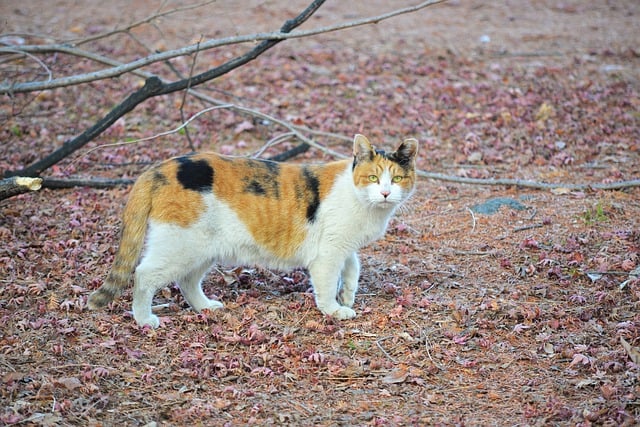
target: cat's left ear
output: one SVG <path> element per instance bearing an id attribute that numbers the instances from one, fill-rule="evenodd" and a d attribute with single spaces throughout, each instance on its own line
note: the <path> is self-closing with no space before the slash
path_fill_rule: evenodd
<path id="1" fill-rule="evenodd" d="M 407 165 L 413 165 L 418 151 L 418 143 L 417 139 L 413 138 L 406 138 L 403 142 L 397 149 L 395 153 L 395 156 L 399 163 Z"/>

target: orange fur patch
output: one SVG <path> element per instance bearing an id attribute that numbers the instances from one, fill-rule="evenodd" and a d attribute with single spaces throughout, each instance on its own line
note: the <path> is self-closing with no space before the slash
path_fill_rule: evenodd
<path id="1" fill-rule="evenodd" d="M 152 186 L 152 206 L 150 214 L 150 218 L 156 221 L 162 222 L 173 223 L 183 227 L 186 227 L 192 224 L 201 216 L 205 209 L 205 205 L 202 199 L 202 195 L 196 191 L 184 189 L 177 179 L 177 173 L 179 165 L 175 159 L 171 159 L 161 164 L 157 167 L 146 172 L 148 174 L 153 174 L 153 178 L 149 184 Z"/>

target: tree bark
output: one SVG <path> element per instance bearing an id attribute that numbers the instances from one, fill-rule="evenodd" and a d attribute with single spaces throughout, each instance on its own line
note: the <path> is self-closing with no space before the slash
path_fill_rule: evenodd
<path id="1" fill-rule="evenodd" d="M 42 186 L 42 178 L 22 177 L 15 176 L 13 177 L 7 178 L 0 180 L 0 200 L 31 191 L 38 191 Z"/>
<path id="2" fill-rule="evenodd" d="M 100 188 L 111 188 L 119 186 L 128 186 L 134 183 L 135 179 L 111 179 L 89 178 L 70 178 L 62 179 L 45 177 L 42 183 L 42 187 L 55 189 L 81 187 Z"/>

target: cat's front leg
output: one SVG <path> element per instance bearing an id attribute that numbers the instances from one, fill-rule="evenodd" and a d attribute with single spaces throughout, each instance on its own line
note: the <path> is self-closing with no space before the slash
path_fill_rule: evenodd
<path id="1" fill-rule="evenodd" d="M 341 281 L 342 285 L 339 292 L 338 300 L 343 306 L 352 307 L 355 301 L 355 295 L 357 291 L 360 272 L 360 264 L 356 253 L 354 251 L 346 260 L 341 273 Z"/>
<path id="2" fill-rule="evenodd" d="M 330 261 L 325 259 L 316 261 L 309 266 L 309 271 L 314 291 L 316 305 L 321 312 L 340 320 L 354 318 L 356 315 L 355 311 L 349 307 L 341 305 L 337 302 L 338 281 L 340 277 L 341 267 L 340 263 Z"/>

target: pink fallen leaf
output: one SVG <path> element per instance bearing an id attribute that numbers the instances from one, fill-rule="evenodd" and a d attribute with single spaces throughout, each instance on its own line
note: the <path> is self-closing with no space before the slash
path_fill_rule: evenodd
<path id="1" fill-rule="evenodd" d="M 469 339 L 469 336 L 467 335 L 458 334 L 456 335 L 455 335 L 451 338 L 454 343 L 460 345 L 465 345 Z"/>
<path id="2" fill-rule="evenodd" d="M 588 357 L 580 353 L 576 353 L 575 355 L 574 353 L 573 359 L 569 366 L 570 368 L 580 364 L 585 365 L 589 364 L 591 361 Z"/>
<path id="3" fill-rule="evenodd" d="M 326 361 L 326 356 L 322 353 L 318 352 L 314 352 L 307 357 L 307 360 L 313 363 L 320 365 L 325 363 Z"/>
<path id="4" fill-rule="evenodd" d="M 109 371 L 107 368 L 101 367 L 95 367 L 93 370 L 93 375 L 98 378 L 104 378 L 109 376 Z"/>
<path id="5" fill-rule="evenodd" d="M 254 129 L 254 125 L 249 121 L 245 120 L 239 124 L 234 128 L 234 134 L 238 134 L 244 131 Z"/>
<path id="6" fill-rule="evenodd" d="M 634 269 L 635 267 L 635 263 L 633 260 L 629 259 L 625 259 L 621 264 L 621 268 L 625 271 L 630 271 Z"/>
<path id="7" fill-rule="evenodd" d="M 530 328 L 532 326 L 521 323 L 519 323 L 514 326 L 513 331 L 515 333 L 521 333 L 526 330 Z"/>
<path id="8" fill-rule="evenodd" d="M 254 344 L 258 344 L 263 342 L 267 340 L 266 334 L 262 331 L 260 329 L 256 324 L 249 325 L 248 332 L 246 338 L 241 338 L 241 342 L 246 345 Z"/>

